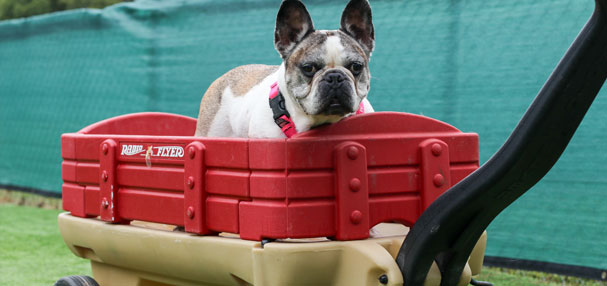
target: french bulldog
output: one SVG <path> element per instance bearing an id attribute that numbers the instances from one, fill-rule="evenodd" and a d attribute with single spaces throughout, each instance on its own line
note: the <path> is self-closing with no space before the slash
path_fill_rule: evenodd
<path id="1" fill-rule="evenodd" d="M 283 0 L 277 15 L 274 37 L 274 45 L 283 60 L 281 66 L 247 65 L 238 67 L 230 71 L 213 82 L 204 95 L 201 101 L 195 136 L 218 137 L 283 138 L 322 125 L 336 122 L 350 115 L 373 112 L 373 108 L 366 98 L 370 88 L 369 60 L 374 48 L 374 31 L 371 8 L 367 0 L 351 0 L 345 8 L 341 17 L 341 27 L 337 30 L 315 30 L 312 20 L 304 4 L 298 0 Z"/>

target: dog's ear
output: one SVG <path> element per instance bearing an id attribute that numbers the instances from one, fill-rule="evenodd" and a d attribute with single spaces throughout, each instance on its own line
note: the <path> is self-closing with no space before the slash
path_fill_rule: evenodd
<path id="1" fill-rule="evenodd" d="M 374 27 L 372 21 L 372 13 L 370 5 L 367 0 L 351 0 L 347 5 L 342 14 L 340 30 L 348 34 L 358 41 L 364 47 L 367 56 L 370 56 L 374 48 L 375 37 L 374 34 Z"/>
<path id="2" fill-rule="evenodd" d="M 298 0 L 285 0 L 282 3 L 277 16 L 275 31 L 275 40 L 274 38 L 275 47 L 284 60 L 286 59 L 296 45 L 306 36 L 314 31 L 314 28 L 312 20 L 304 4 Z"/>

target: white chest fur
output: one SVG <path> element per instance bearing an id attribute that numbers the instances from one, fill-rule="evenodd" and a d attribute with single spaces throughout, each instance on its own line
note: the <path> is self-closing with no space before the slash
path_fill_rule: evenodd
<path id="1" fill-rule="evenodd" d="M 235 95 L 229 85 L 224 89 L 221 95 L 221 104 L 209 128 L 208 137 L 229 137 L 252 138 L 284 138 L 285 136 L 279 127 L 274 123 L 272 110 L 269 105 L 269 95 L 272 84 L 278 82 L 279 87 L 283 93 L 287 110 L 290 114 L 298 133 L 309 130 L 315 123 L 296 103 L 285 88 L 286 84 L 284 78 L 284 63 L 277 71 L 269 75 L 243 95 Z M 373 112 L 373 109 L 366 98 L 362 101 L 365 106 L 365 113 Z"/>

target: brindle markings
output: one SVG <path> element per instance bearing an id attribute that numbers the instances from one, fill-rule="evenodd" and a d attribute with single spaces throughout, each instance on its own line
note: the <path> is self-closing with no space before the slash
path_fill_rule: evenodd
<path id="1" fill-rule="evenodd" d="M 216 114 L 220 107 L 222 95 L 228 86 L 235 96 L 243 96 L 253 87 L 278 69 L 278 66 L 272 66 L 255 64 L 257 65 L 247 65 L 238 67 L 231 70 L 213 82 L 206 91 L 201 101 L 195 136 L 206 136 Z"/>
<path id="2" fill-rule="evenodd" d="M 324 47 L 324 44 L 328 36 L 324 33 L 316 31 L 305 38 L 295 47 L 294 51 L 290 54 L 285 62 L 285 66 L 287 69 L 294 65 L 298 64 L 303 62 L 304 57 L 313 58 L 319 58 L 323 53 L 322 47 Z"/>
<path id="3" fill-rule="evenodd" d="M 293 87 L 307 85 L 314 80 L 309 78 L 298 72 L 293 72 L 293 69 L 300 68 L 297 66 L 305 61 L 317 62 L 319 70 L 317 74 L 322 75 L 328 68 L 335 68 L 335 63 L 324 63 L 324 56 L 326 52 L 326 46 L 325 44 L 329 36 L 339 36 L 341 42 L 345 49 L 343 52 L 343 58 L 348 60 L 361 59 L 363 60 L 366 70 L 360 80 L 364 84 L 368 84 L 368 70 L 367 65 L 369 61 L 368 56 L 359 42 L 346 33 L 340 30 L 332 30 L 328 31 L 315 31 L 307 36 L 296 46 L 291 54 L 287 58 L 285 62 L 285 67 L 287 71 L 286 79 L 287 85 L 291 91 L 295 91 Z M 356 90 L 358 87 L 358 82 L 348 71 L 347 75 L 352 79 Z M 293 94 L 295 97 L 300 98 L 306 97 L 306 94 Z M 305 89 L 305 92 L 309 92 L 309 89 Z M 304 88 L 299 90 L 304 91 Z"/>

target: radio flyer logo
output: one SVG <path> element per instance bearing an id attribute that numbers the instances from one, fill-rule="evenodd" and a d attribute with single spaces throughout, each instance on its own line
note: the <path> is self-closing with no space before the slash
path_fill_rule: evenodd
<path id="1" fill-rule="evenodd" d="M 183 158 L 184 154 L 184 148 L 181 146 L 173 146 L 169 145 L 159 146 L 155 146 L 151 144 L 132 144 L 122 144 L 121 153 L 122 156 L 135 156 L 140 157 L 163 158 Z"/>
<path id="2" fill-rule="evenodd" d="M 123 145 L 122 148 L 121 155 L 131 156 L 136 155 L 142 152 L 143 152 L 143 145 Z"/>

